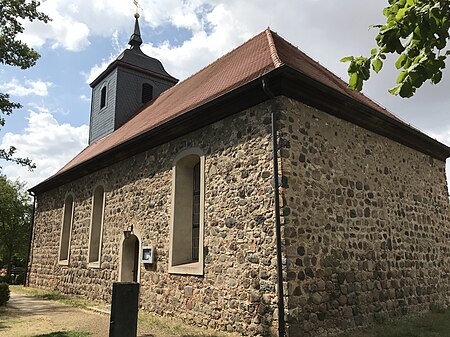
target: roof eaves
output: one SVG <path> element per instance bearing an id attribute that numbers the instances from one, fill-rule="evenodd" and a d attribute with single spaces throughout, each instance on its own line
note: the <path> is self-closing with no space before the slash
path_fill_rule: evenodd
<path id="1" fill-rule="evenodd" d="M 267 96 L 262 90 L 260 86 L 261 77 L 271 75 L 276 75 L 280 68 L 264 74 L 227 92 L 223 93 L 219 96 L 169 120 L 164 122 L 152 129 L 137 135 L 133 138 L 106 150 L 103 152 L 67 170 L 64 170 L 70 163 L 60 170 L 54 175 L 28 190 L 35 193 L 40 193 L 54 188 L 71 180 L 80 178 L 86 175 L 156 146 L 184 134 L 191 132 L 204 126 L 267 100 Z M 154 137 L 158 135 L 165 139 L 162 141 L 155 141 Z M 214 114 L 210 113 L 199 114 L 203 111 L 214 111 Z M 188 125 L 187 128 L 182 128 L 181 125 Z M 200 115 L 204 117 L 199 119 Z"/>
<path id="2" fill-rule="evenodd" d="M 417 129 L 414 128 L 399 119 L 383 113 L 379 110 L 353 97 L 328 86 L 287 65 L 280 69 L 285 69 L 286 79 L 295 79 L 292 81 L 288 80 L 283 87 L 282 94 L 292 98 L 323 111 L 383 136 L 430 156 L 436 159 L 444 161 L 450 157 L 450 148 Z"/>

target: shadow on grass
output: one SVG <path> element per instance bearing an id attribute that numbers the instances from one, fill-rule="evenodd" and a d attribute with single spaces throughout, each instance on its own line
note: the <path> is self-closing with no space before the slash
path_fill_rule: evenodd
<path id="1" fill-rule="evenodd" d="M 6 307 L 1 307 L 0 310 L 0 332 L 9 328 L 10 326 L 8 323 L 8 318 L 12 317 L 11 316 L 5 308 Z"/>
<path id="2" fill-rule="evenodd" d="M 68 331 L 59 331 L 57 332 L 49 333 L 32 336 L 35 337 L 87 337 L 91 336 L 90 333 L 86 332 Z"/>
<path id="3" fill-rule="evenodd" d="M 346 333 L 340 334 L 336 337 L 358 337 L 362 336 L 367 337 L 450 337 L 450 309 L 439 312 L 430 312 L 423 314 L 412 315 L 393 320 L 387 321 L 368 328 L 357 329 Z"/>

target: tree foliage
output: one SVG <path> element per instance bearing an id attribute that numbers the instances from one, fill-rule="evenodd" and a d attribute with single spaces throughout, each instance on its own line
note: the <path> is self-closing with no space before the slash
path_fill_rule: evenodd
<path id="1" fill-rule="evenodd" d="M 49 17 L 36 9 L 41 4 L 34 0 L 0 0 L 0 63 L 12 66 L 16 66 L 22 69 L 26 69 L 33 66 L 39 57 L 37 52 L 18 39 L 17 35 L 24 32 L 24 28 L 22 24 L 24 19 L 31 21 L 37 20 L 45 22 L 49 22 Z M 5 125 L 5 120 L 4 116 L 11 114 L 13 110 L 21 107 L 20 103 L 11 102 L 8 94 L 4 93 L 0 93 L 0 126 Z M 0 159 L 9 160 L 34 169 L 34 165 L 29 158 L 17 158 L 13 156 L 16 150 L 13 146 L 6 150 L 0 150 Z"/>
<path id="2" fill-rule="evenodd" d="M 399 72 L 396 86 L 388 91 L 392 94 L 407 97 L 413 96 L 417 88 L 421 87 L 424 82 L 429 81 L 435 85 L 442 80 L 442 71 L 445 67 L 446 58 L 450 55 L 450 50 L 446 49 L 449 36 L 450 24 L 450 0 L 389 0 L 389 6 L 384 9 L 383 13 L 386 18 L 386 24 L 372 26 L 380 30 L 376 38 L 377 48 L 372 49 L 370 56 L 366 57 L 362 56 L 358 57 L 351 56 L 341 59 L 342 62 L 350 62 L 348 69 L 349 77 L 349 88 L 362 91 L 363 83 L 369 79 L 372 70 L 378 73 L 382 68 L 387 54 L 395 54 L 399 55 L 395 65 Z"/>
<path id="3" fill-rule="evenodd" d="M 29 238 L 32 207 L 31 203 L 22 183 L 16 182 L 11 182 L 5 177 L 0 175 L 0 260 L 7 265 L 7 271 L 9 275 L 12 267 L 12 262 L 16 261 L 23 264 L 26 259 Z"/>

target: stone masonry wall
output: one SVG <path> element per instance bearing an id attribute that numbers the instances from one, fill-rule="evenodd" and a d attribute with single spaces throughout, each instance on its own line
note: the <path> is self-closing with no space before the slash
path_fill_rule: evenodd
<path id="1" fill-rule="evenodd" d="M 270 125 L 270 103 L 265 103 L 221 121 L 38 196 L 33 245 L 30 285 L 110 301 L 112 282 L 119 280 L 120 248 L 124 231 L 133 225 L 143 246 L 152 245 L 156 247 L 157 263 L 150 268 L 140 264 L 141 306 L 145 309 L 163 315 L 172 315 L 192 324 L 254 336 L 274 336 L 277 325 L 276 268 Z M 280 149 L 283 235 L 286 259 L 285 288 L 289 337 L 307 337 L 331 335 L 340 331 L 412 312 L 427 310 L 430 305 L 446 302 L 450 297 L 450 254 L 447 188 L 443 163 L 388 139 L 287 98 L 277 98 L 277 104 L 281 108 L 280 125 L 281 130 Z M 172 163 L 177 154 L 189 147 L 200 147 L 205 153 L 205 221 L 204 228 L 205 264 L 203 277 L 167 274 L 171 197 Z M 101 268 L 88 268 L 87 256 L 93 188 L 102 182 L 106 190 L 106 200 L 101 259 Z M 69 192 L 73 193 L 75 202 L 69 266 L 59 266 L 57 261 L 64 197 Z"/>
<path id="2" fill-rule="evenodd" d="M 142 246 L 153 245 L 156 249 L 157 263 L 151 267 L 140 266 L 141 297 L 140 303 L 143 308 L 162 315 L 172 315 L 192 324 L 249 335 L 269 336 L 276 327 L 276 253 L 274 224 L 270 124 L 270 105 L 265 103 L 163 145 L 162 145 L 38 196 L 31 266 L 30 285 L 80 295 L 99 300 L 110 301 L 112 282 L 119 280 L 119 253 L 124 231 L 132 225 L 140 237 Z M 205 264 L 203 277 L 168 274 L 169 229 L 171 200 L 172 165 L 174 157 L 183 150 L 192 147 L 200 147 L 205 153 L 205 217 L 204 230 Z M 101 259 L 101 268 L 88 268 L 87 260 L 93 188 L 99 183 L 103 183 L 106 191 Z M 59 266 L 57 260 L 59 245 L 63 202 L 68 192 L 74 195 L 74 220 L 71 234 L 70 261 L 68 266 Z"/>
<path id="3" fill-rule="evenodd" d="M 445 175 L 445 163 L 354 125 L 289 99 L 283 99 L 281 120 L 282 139 L 282 173 L 284 177 L 284 228 L 287 263 L 289 337 L 326 336 L 336 332 L 409 313 L 427 310 L 432 305 L 450 300 L 450 228 L 448 220 L 448 194 Z"/>

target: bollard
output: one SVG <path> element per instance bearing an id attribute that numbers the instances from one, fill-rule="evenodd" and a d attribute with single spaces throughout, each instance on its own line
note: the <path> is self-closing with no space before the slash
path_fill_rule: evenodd
<path id="1" fill-rule="evenodd" d="M 110 322 L 110 326 L 109 337 L 137 337 L 138 304 L 139 300 L 139 283 L 131 282 L 115 282 L 113 285 Z"/>

